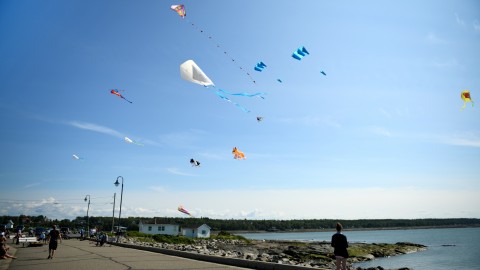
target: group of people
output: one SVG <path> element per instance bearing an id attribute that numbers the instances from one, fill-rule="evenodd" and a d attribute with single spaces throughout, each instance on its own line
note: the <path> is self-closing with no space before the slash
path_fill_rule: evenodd
<path id="1" fill-rule="evenodd" d="M 337 222 L 336 227 L 336 233 L 332 237 L 331 242 L 331 246 L 334 247 L 334 253 L 336 260 L 336 270 L 347 270 L 347 259 L 349 256 L 347 248 L 348 248 L 348 243 L 347 238 L 342 232 L 343 228 L 341 224 Z M 58 246 L 58 242 L 62 243 L 62 238 L 61 234 L 59 230 L 57 230 L 56 225 L 52 225 L 52 229 L 45 240 L 49 242 L 49 251 L 47 259 L 53 259 Z M 0 241 L 1 245 L 0 252 L 0 259 L 8 259 L 6 258 L 16 259 L 16 257 L 9 254 L 8 252 L 9 248 L 7 244 L 6 245 L 7 240 L 4 232 L 0 232 Z M 96 246 L 102 246 L 108 241 L 108 237 L 106 233 L 99 233 L 97 236 Z"/>
<path id="2" fill-rule="evenodd" d="M 53 224 L 52 229 L 48 235 L 47 237 L 43 232 L 43 238 L 42 240 L 42 235 L 40 235 L 40 240 L 47 242 L 48 240 L 49 246 L 49 251 L 47 259 L 53 259 L 54 256 L 58 246 L 58 242 L 62 242 L 62 237 L 60 231 L 56 229 L 58 228 L 54 225 Z M 7 244 L 7 239 L 5 235 L 5 232 L 1 232 L 0 235 L 0 259 L 14 259 L 18 258 L 14 256 L 8 253 L 8 252 L 10 248 Z M 17 240 L 22 236 L 17 234 L 16 236 Z"/>

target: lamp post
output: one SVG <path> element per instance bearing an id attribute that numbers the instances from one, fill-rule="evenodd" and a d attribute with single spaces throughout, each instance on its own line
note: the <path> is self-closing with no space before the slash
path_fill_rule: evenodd
<path id="1" fill-rule="evenodd" d="M 87 198 L 88 196 L 88 200 L 87 215 L 87 234 L 90 239 L 89 221 L 89 213 L 90 199 L 90 195 L 86 195 L 85 199 L 83 200 L 86 202 L 87 202 Z"/>
<path id="2" fill-rule="evenodd" d="M 121 178 L 121 196 L 120 201 L 119 218 L 119 225 L 117 229 L 117 233 L 118 237 L 117 238 L 117 243 L 119 240 L 120 234 L 121 216 L 122 203 L 123 195 L 123 178 L 122 176 L 118 176 L 114 185 L 118 187 L 119 183 L 119 178 Z"/>
<path id="3" fill-rule="evenodd" d="M 113 204 L 112 219 L 112 227 L 111 231 L 113 234 L 114 230 L 114 219 L 115 205 L 116 193 L 114 193 L 114 197 L 113 197 L 114 199 Z"/>

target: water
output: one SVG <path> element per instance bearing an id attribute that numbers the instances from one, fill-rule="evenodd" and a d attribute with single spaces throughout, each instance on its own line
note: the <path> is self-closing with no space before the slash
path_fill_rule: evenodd
<path id="1" fill-rule="evenodd" d="M 344 233 L 347 237 L 349 242 L 384 243 L 411 242 L 428 246 L 428 250 L 409 254 L 401 255 L 388 258 L 383 258 L 367 262 L 358 263 L 353 266 L 368 267 L 382 266 L 387 269 L 406 267 L 417 270 L 455 270 L 457 269 L 480 270 L 480 228 L 449 228 L 447 229 L 427 229 L 405 230 L 383 230 L 361 231 L 345 231 Z M 288 240 L 315 241 L 330 241 L 333 233 L 333 232 L 314 232 L 292 233 L 262 233 L 240 234 L 248 239 Z"/>

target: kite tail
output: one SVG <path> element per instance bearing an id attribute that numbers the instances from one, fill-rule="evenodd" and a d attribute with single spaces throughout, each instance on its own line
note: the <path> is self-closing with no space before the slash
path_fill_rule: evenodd
<path id="1" fill-rule="evenodd" d="M 234 102 L 228 98 L 223 95 L 223 94 L 218 91 L 215 91 L 215 94 L 221 98 L 227 101 L 232 103 L 233 104 L 238 108 L 247 113 L 251 112 L 250 111 L 239 104 L 235 102 Z"/>
<path id="2" fill-rule="evenodd" d="M 223 50 L 224 55 L 230 59 L 232 63 L 234 63 L 244 74 L 248 76 L 251 81 L 255 84 L 256 84 L 256 82 L 248 71 L 238 64 L 237 65 L 237 61 L 234 58 L 230 56 L 228 52 L 223 49 L 218 42 L 217 42 L 209 35 L 203 30 L 196 25 L 195 24 L 184 17 L 185 20 L 193 27 L 202 34 L 206 36 L 218 49 Z"/>
<path id="3" fill-rule="evenodd" d="M 132 104 L 133 102 L 128 100 L 122 96 L 123 99 L 128 102 Z"/>
<path id="4" fill-rule="evenodd" d="M 263 92 L 251 93 L 232 93 L 222 89 L 218 89 L 218 91 L 219 91 L 226 94 L 230 95 L 239 96 L 251 97 L 258 96 L 263 99 L 266 99 L 261 95 L 263 95 L 267 94 Z"/>

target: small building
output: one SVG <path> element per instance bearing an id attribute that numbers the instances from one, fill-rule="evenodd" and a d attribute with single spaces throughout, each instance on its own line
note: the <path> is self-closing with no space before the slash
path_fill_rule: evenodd
<path id="1" fill-rule="evenodd" d="M 14 224 L 12 220 L 9 220 L 5 226 L 6 229 L 13 229 L 14 228 Z"/>
<path id="2" fill-rule="evenodd" d="M 186 227 L 182 228 L 182 235 L 188 237 L 205 238 L 209 238 L 210 236 L 211 227 L 205 224 L 201 224 L 203 225 L 188 227 L 189 228 Z"/>
<path id="3" fill-rule="evenodd" d="M 148 234 L 154 234 L 173 235 L 178 235 L 180 231 L 180 226 L 175 224 L 154 224 L 144 223 L 140 220 L 139 227 L 139 232 L 140 232 Z"/>

